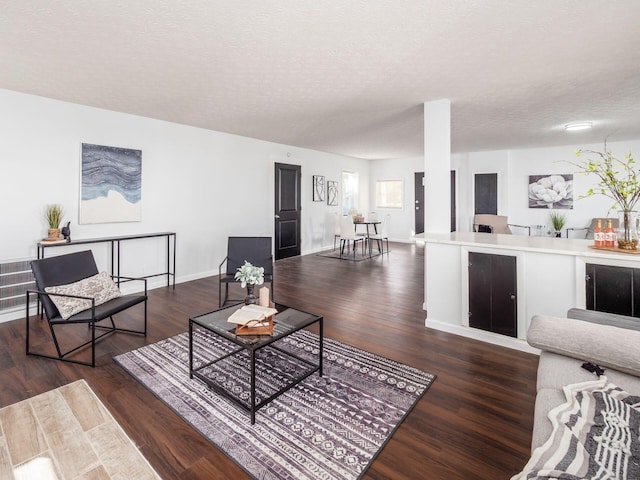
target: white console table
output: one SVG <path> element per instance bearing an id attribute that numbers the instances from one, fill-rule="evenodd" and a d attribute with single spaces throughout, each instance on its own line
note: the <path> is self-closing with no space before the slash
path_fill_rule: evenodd
<path id="1" fill-rule="evenodd" d="M 145 233 L 120 236 L 78 239 L 63 243 L 53 243 L 39 242 L 37 245 L 37 259 L 45 258 L 45 250 L 49 248 L 55 248 L 78 245 L 101 243 L 106 243 L 110 244 L 111 252 L 111 264 L 110 275 L 120 276 L 120 260 L 121 244 L 127 241 L 152 238 L 162 238 L 166 239 L 166 254 L 165 271 L 159 273 L 143 276 L 147 278 L 158 276 L 166 276 L 167 286 L 171 285 L 175 288 L 176 245 L 176 232 L 156 232 L 152 233 Z"/>

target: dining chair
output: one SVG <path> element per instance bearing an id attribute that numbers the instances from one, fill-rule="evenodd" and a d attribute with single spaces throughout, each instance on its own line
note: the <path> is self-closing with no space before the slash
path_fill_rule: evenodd
<path id="1" fill-rule="evenodd" d="M 355 261 L 357 243 L 361 241 L 364 249 L 365 237 L 357 236 L 356 234 L 352 217 L 348 216 L 344 216 L 340 218 L 340 257 L 341 259 L 346 245 L 348 247 L 351 241 L 353 253 L 353 258 Z"/>
<path id="2" fill-rule="evenodd" d="M 376 227 L 376 232 L 370 235 L 369 238 L 370 241 L 377 241 L 378 249 L 381 254 L 384 253 L 384 242 L 386 239 L 387 247 L 387 255 L 389 252 L 389 227 L 391 216 L 390 214 L 387 214 L 382 217 L 381 223 Z"/>
<path id="3" fill-rule="evenodd" d="M 513 233 L 510 227 L 517 227 L 526 230 L 529 237 L 531 234 L 531 226 L 512 224 L 508 223 L 508 217 L 503 215 L 483 214 L 474 214 L 473 231 L 476 232 L 492 233 L 497 234 L 511 234 Z"/>
<path id="4" fill-rule="evenodd" d="M 589 226 L 585 227 L 571 227 L 566 229 L 566 235 L 568 239 L 570 236 L 570 231 L 572 237 L 576 238 L 580 238 L 593 239 L 595 229 L 599 220 L 601 224 L 601 228 L 604 229 L 607 223 L 607 220 L 612 220 L 612 225 L 614 229 L 619 228 L 619 222 L 618 218 L 614 218 L 594 217 Z M 574 232 L 579 232 L 577 234 Z"/>
<path id="5" fill-rule="evenodd" d="M 333 249 L 335 252 L 336 246 L 336 241 L 340 239 L 341 235 L 340 217 L 338 213 L 334 211 L 333 216 L 334 238 L 334 245 Z"/>

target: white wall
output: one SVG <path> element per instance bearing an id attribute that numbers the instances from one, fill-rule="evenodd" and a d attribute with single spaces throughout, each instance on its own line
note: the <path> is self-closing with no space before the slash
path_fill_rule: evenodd
<path id="1" fill-rule="evenodd" d="M 414 231 L 415 220 L 414 205 L 415 199 L 414 176 L 415 172 L 424 172 L 424 157 L 409 158 L 392 160 L 371 160 L 370 187 L 371 210 L 377 212 L 379 217 L 389 214 L 390 218 L 389 232 L 390 240 L 407 242 Z M 375 182 L 381 180 L 399 180 L 403 181 L 404 206 L 400 209 L 376 208 L 375 203 Z"/>
<path id="2" fill-rule="evenodd" d="M 573 150 L 577 148 L 601 151 L 604 144 L 583 144 L 577 141 L 574 145 L 529 149 L 459 153 L 451 155 L 451 168 L 456 170 L 457 188 L 458 231 L 471 231 L 473 221 L 474 175 L 478 173 L 498 173 L 498 214 L 508 215 L 510 223 L 526 225 L 551 225 L 547 209 L 528 208 L 528 189 L 529 175 L 574 174 L 574 209 L 562 211 L 567 215 L 567 227 L 587 227 L 593 217 L 605 217 L 613 203 L 609 198 L 600 195 L 584 198 L 578 198 L 599 182 L 596 176 L 578 173 L 578 169 L 568 162 L 585 160 L 586 156 L 576 158 Z M 371 182 L 380 179 L 405 179 L 405 210 L 393 213 L 391 235 L 397 240 L 407 240 L 406 232 L 414 228 L 414 218 L 411 210 L 414 200 L 413 173 L 425 169 L 421 156 L 413 158 L 373 161 L 371 168 Z M 640 157 L 640 140 L 620 142 L 609 142 L 608 147 L 617 156 L 621 158 L 629 152 Z M 372 205 L 375 201 L 375 193 L 372 186 Z M 610 214 L 615 217 L 615 211 Z"/>
<path id="3" fill-rule="evenodd" d="M 578 148 L 601 151 L 604 144 L 583 144 L 577 141 L 573 145 L 543 148 L 473 153 L 468 154 L 468 163 L 463 167 L 468 182 L 473 183 L 473 175 L 479 171 L 478 163 L 482 165 L 481 169 L 485 172 L 493 171 L 499 173 L 499 191 L 503 195 L 499 200 L 499 213 L 508 215 L 510 223 L 528 225 L 550 225 L 549 209 L 528 208 L 528 193 L 529 175 L 564 174 L 573 174 L 574 186 L 574 207 L 570 210 L 561 210 L 566 214 L 567 220 L 565 227 L 587 227 L 593 217 L 606 216 L 614 202 L 605 196 L 597 195 L 586 198 L 581 198 L 589 188 L 594 187 L 599 181 L 596 176 L 579 173 L 578 169 L 568 162 L 581 162 L 589 157 L 576 158 L 574 150 Z M 617 156 L 621 158 L 628 153 L 640 152 L 640 140 L 621 142 L 609 142 L 607 146 Z M 465 205 L 466 211 L 459 212 L 468 219 L 473 218 L 473 204 L 472 200 Z M 611 216 L 616 216 L 614 211 Z"/>
<path id="4" fill-rule="evenodd" d="M 326 179 L 340 181 L 343 168 L 358 172 L 362 187 L 360 205 L 367 210 L 369 205 L 369 161 L 298 148 L 126 114 L 93 108 L 0 89 L 0 223 L 4 226 L 0 248 L 0 261 L 35 258 L 37 241 L 47 235 L 43 213 L 46 203 L 61 203 L 65 210 L 65 219 L 71 221 L 72 238 L 87 238 L 161 231 L 177 231 L 177 282 L 217 274 L 217 267 L 226 254 L 226 238 L 231 235 L 273 235 L 274 194 L 274 162 L 302 165 L 302 254 L 311 253 L 333 245 L 333 229 L 329 215 L 340 208 L 312 202 L 312 174 L 325 175 Z M 79 179 L 81 142 L 142 150 L 142 222 L 78 225 Z M 138 275 L 156 272 L 164 250 L 158 241 L 135 241 L 123 247 L 123 260 L 128 261 L 121 274 Z M 98 251 L 99 262 L 108 256 Z M 163 284 L 159 277 L 151 285 Z"/>

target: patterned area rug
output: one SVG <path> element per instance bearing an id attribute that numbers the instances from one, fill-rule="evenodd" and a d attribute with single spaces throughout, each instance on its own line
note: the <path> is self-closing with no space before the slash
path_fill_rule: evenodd
<path id="1" fill-rule="evenodd" d="M 395 430 L 433 382 L 436 376 L 330 339 L 324 341 L 324 376 L 315 373 L 259 410 L 252 427 L 248 413 L 211 390 L 198 379 L 190 380 L 188 372 L 188 332 L 115 357 L 118 363 L 217 447 L 255 478 L 296 480 L 339 479 L 359 479 Z M 236 354 L 237 362 L 227 362 L 217 378 L 240 397 L 246 396 L 249 388 L 245 379 L 249 356 Z M 306 331 L 300 331 L 275 343 L 280 348 L 316 363 L 318 336 Z M 291 362 L 277 349 L 267 347 L 258 351 L 257 371 L 272 372 L 272 377 L 277 380 L 290 375 Z M 231 343 L 203 330 L 195 330 L 194 339 L 199 345 L 208 344 L 209 354 L 223 355 L 231 349 Z M 204 359 L 196 358 L 196 365 Z"/>

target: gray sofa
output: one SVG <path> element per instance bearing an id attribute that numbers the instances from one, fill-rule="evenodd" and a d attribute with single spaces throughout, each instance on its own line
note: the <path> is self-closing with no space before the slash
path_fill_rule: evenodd
<path id="1" fill-rule="evenodd" d="M 551 423 L 547 417 L 548 411 L 566 401 L 562 388 L 566 385 L 592 380 L 598 377 L 581 367 L 584 362 L 591 362 L 604 368 L 608 379 L 631 394 L 640 395 L 640 318 L 636 318 L 579 309 L 569 309 L 566 319 L 544 316 L 533 316 L 527 336 L 527 340 L 530 345 L 541 350 L 538 371 L 532 450 L 543 444 L 551 432 Z"/>
<path id="2" fill-rule="evenodd" d="M 539 478 L 530 473 L 536 470 L 535 460 L 537 455 L 537 466 L 542 465 L 540 451 L 549 450 L 553 437 L 559 429 L 554 430 L 548 415 L 551 410 L 555 409 L 552 415 L 567 404 L 568 393 L 564 392 L 563 387 L 578 383 L 599 381 L 598 375 L 582 368 L 583 363 L 590 362 L 604 368 L 603 381 L 614 384 L 628 394 L 627 401 L 634 396 L 640 396 L 640 319 L 580 309 L 570 309 L 566 318 L 543 316 L 533 316 L 527 336 L 527 340 L 530 345 L 541 350 L 537 379 L 537 386 L 532 443 L 532 459 L 524 470 L 529 469 L 529 477 L 522 473 L 514 478 Z M 637 462 L 637 457 L 632 461 Z M 585 474 L 584 478 L 590 478 Z"/>

